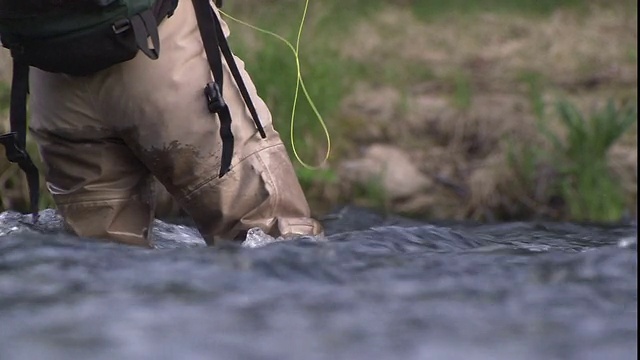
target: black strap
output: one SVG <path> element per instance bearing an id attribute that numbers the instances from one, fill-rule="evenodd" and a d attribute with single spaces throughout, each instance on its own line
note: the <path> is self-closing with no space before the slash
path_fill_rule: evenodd
<path id="1" fill-rule="evenodd" d="M 218 86 L 220 91 L 220 95 L 222 95 L 223 85 L 223 69 L 222 60 L 219 51 L 219 47 L 220 39 L 218 39 L 218 34 L 215 28 L 215 19 L 217 18 L 209 4 L 208 0 L 193 0 L 193 3 L 201 36 L 211 71 L 213 72 L 214 79 Z"/>
<path id="2" fill-rule="evenodd" d="M 220 48 L 235 80 L 246 105 L 251 114 L 257 129 L 263 139 L 266 138 L 266 134 L 261 123 L 255 107 L 244 82 L 241 74 L 225 36 L 222 27 L 218 18 L 214 15 L 214 19 L 216 23 L 216 30 L 218 34 L 218 38 L 223 39 L 220 42 Z"/>
<path id="3" fill-rule="evenodd" d="M 19 144 L 23 149 L 26 143 L 26 136 L 27 124 L 26 120 L 27 116 L 27 100 L 29 76 L 29 66 L 18 62 L 14 58 L 13 65 L 13 72 L 10 111 L 10 121 L 11 131 L 17 133 Z"/>
<path id="4" fill-rule="evenodd" d="M 214 12 L 208 0 L 192 0 L 204 48 L 214 79 L 214 83 L 207 84 L 205 88 L 205 94 L 207 98 L 209 110 L 213 113 L 217 113 L 220 120 L 220 133 L 223 145 L 221 160 L 220 178 L 230 170 L 233 151 L 233 135 L 231 129 L 231 113 L 223 97 L 224 73 L 221 52 L 224 56 L 245 103 L 250 112 L 256 126 L 262 137 L 266 139 L 266 134 L 260 121 L 256 110 L 226 39 L 220 21 Z M 216 1 L 218 7 L 222 2 Z"/>
<path id="5" fill-rule="evenodd" d="M 130 19 L 131 26 L 133 30 L 137 46 L 145 55 L 154 60 L 159 58 L 160 45 L 157 20 L 151 9 L 149 9 L 133 16 Z M 153 46 L 153 48 L 149 48 L 147 38 L 150 38 Z"/>
<path id="6" fill-rule="evenodd" d="M 17 163 L 26 175 L 29 189 L 30 203 L 30 209 L 32 213 L 34 222 L 37 221 L 38 215 L 39 191 L 39 175 L 38 170 L 26 150 L 27 112 L 27 100 L 29 76 L 29 66 L 18 62 L 14 58 L 13 65 L 13 75 L 11 92 L 10 119 L 11 132 L 0 136 L 0 143 L 4 145 L 7 158 L 10 162 Z"/>
<path id="7" fill-rule="evenodd" d="M 219 41 L 214 26 L 214 21 L 215 15 L 207 0 L 193 0 L 193 3 L 203 44 L 210 68 L 213 74 L 214 80 L 214 84 L 207 84 L 204 89 L 208 104 L 209 111 L 213 113 L 217 113 L 220 121 L 220 134 L 222 142 L 222 146 L 221 163 L 219 177 L 223 177 L 230 169 L 233 152 L 234 138 L 231 129 L 231 123 L 232 121 L 230 111 L 223 97 L 223 84 L 224 82 L 222 61 L 219 50 Z"/>

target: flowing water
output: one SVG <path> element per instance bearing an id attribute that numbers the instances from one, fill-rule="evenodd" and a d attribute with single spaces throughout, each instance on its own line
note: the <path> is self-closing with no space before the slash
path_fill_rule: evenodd
<path id="1" fill-rule="evenodd" d="M 637 359 L 637 224 L 607 227 L 557 223 L 460 224 L 428 224 L 347 207 L 325 218 L 326 240 L 306 237 L 280 243 L 257 231 L 243 244 L 227 244 L 208 249 L 192 227 L 155 221 L 153 250 L 76 238 L 63 232 L 59 217 L 51 210 L 42 211 L 40 224 L 33 226 L 20 213 L 0 213 L 0 359 L 344 359 Z"/>

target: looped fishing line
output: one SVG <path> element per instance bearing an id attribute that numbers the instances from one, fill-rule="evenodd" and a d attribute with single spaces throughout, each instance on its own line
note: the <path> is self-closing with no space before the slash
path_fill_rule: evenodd
<path id="1" fill-rule="evenodd" d="M 319 168 L 326 163 L 330 155 L 331 149 L 331 140 L 329 131 L 324 120 L 308 92 L 303 79 L 301 69 L 299 54 L 300 43 L 303 30 L 307 15 L 310 0 L 306 0 L 303 15 L 298 30 L 295 47 L 283 37 L 275 33 L 250 24 L 234 17 L 219 9 L 219 13 L 238 23 L 265 34 L 272 36 L 286 44 L 293 53 L 296 61 L 296 73 L 297 71 L 296 85 L 292 108 L 290 123 L 290 139 L 293 153 L 297 161 L 305 168 L 314 170 Z M 324 158 L 320 164 L 316 166 L 309 165 L 300 158 L 295 143 L 294 137 L 295 115 L 299 98 L 300 89 L 301 89 L 324 132 L 327 142 L 327 149 Z"/>

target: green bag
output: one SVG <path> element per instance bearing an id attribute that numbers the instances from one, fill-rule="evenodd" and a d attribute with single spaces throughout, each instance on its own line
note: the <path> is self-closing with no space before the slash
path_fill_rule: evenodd
<path id="1" fill-rule="evenodd" d="M 158 23 L 166 16 L 171 14 L 177 5 L 178 0 L 0 0 L 0 40 L 3 46 L 9 49 L 15 61 L 47 71 L 75 75 L 87 75 L 133 58 L 140 50 L 153 59 L 158 58 L 159 48 Z M 147 46 L 149 37 L 153 47 Z"/>

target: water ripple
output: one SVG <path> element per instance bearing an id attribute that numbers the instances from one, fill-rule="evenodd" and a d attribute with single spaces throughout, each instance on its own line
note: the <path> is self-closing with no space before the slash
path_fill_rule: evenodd
<path id="1" fill-rule="evenodd" d="M 0 218 L 0 359 L 134 358 L 139 359 L 231 359 L 493 359 L 500 358 L 535 359 L 634 359 L 637 355 L 637 239 L 635 226 L 604 226 L 552 223 L 466 224 L 430 224 L 353 209 L 343 209 L 325 218 L 326 238 L 303 237 L 292 240 L 275 239 L 255 230 L 244 244 L 226 243 L 214 248 L 206 247 L 198 232 L 190 226 L 155 221 L 153 231 L 154 249 L 143 249 L 75 237 L 66 233 L 60 217 L 52 210 L 43 211 L 40 224 L 30 224 L 28 217 L 6 211 Z"/>

